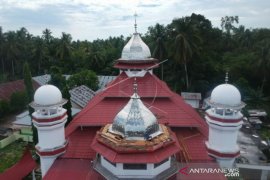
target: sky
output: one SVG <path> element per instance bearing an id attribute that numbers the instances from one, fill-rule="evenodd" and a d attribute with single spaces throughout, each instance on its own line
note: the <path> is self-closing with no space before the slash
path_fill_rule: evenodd
<path id="1" fill-rule="evenodd" d="M 131 35 L 134 31 L 134 17 L 135 11 L 138 15 L 137 19 L 138 31 L 143 34 L 146 33 L 149 26 L 153 26 L 157 23 L 165 25 L 169 24 L 174 18 L 180 18 L 186 16 L 190 16 L 192 13 L 201 14 L 211 21 L 214 27 L 220 27 L 220 18 L 226 16 L 239 16 L 239 24 L 243 25 L 247 28 L 262 28 L 260 27 L 270 28 L 270 0 L 180 0 L 0 0 L 0 26 L 2 26 L 4 32 L 11 30 L 17 30 L 24 26 L 32 35 L 41 35 L 43 30 L 46 28 L 50 29 L 55 37 L 60 37 L 62 32 L 70 33 L 74 40 L 87 40 L 91 41 L 97 39 L 102 39 L 114 36 L 124 35 L 126 37 Z"/>

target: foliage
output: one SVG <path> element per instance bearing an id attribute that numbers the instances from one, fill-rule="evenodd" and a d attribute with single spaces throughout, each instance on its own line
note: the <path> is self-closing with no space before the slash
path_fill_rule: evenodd
<path id="1" fill-rule="evenodd" d="M 87 86 L 93 90 L 97 90 L 98 86 L 98 80 L 96 75 L 95 72 L 94 72 L 90 70 L 84 70 L 71 76 L 68 80 L 68 84 L 70 89 L 74 88 L 74 87 L 82 85 L 86 85 Z"/>
<path id="2" fill-rule="evenodd" d="M 26 92 L 22 91 L 24 92 L 16 92 L 11 95 L 10 102 L 10 110 L 13 112 L 17 112 L 25 109 L 27 104 L 27 96 Z"/>
<path id="3" fill-rule="evenodd" d="M 154 71 L 173 89 L 177 92 L 188 90 L 202 92 L 203 97 L 217 85 L 224 82 L 225 71 L 229 70 L 229 83 L 235 84 L 239 87 L 244 99 L 249 99 L 254 97 L 254 93 L 260 92 L 257 96 L 261 94 L 265 97 L 270 97 L 270 75 L 269 71 L 270 41 L 270 29 L 266 28 L 246 28 L 240 24 L 241 20 L 238 16 L 226 16 L 221 19 L 221 28 L 214 28 L 209 20 L 202 15 L 193 13 L 189 16 L 174 19 L 167 25 L 157 24 L 148 28 L 148 32 L 141 37 L 150 47 L 153 56 L 161 61 L 167 59 L 169 60 Z M 22 66 L 27 60 L 33 76 L 40 75 L 48 72 L 52 74 L 52 84 L 56 84 L 61 90 L 65 87 L 64 78 L 58 74 L 75 74 L 68 83 L 69 88 L 83 84 L 87 81 L 83 76 L 78 74 L 86 69 L 93 71 L 97 74 L 108 75 L 118 75 L 118 70 L 113 67 L 114 61 L 120 57 L 122 49 L 129 38 L 121 36 L 117 37 L 110 37 L 106 39 L 99 39 L 92 41 L 73 41 L 71 34 L 63 33 L 59 39 L 53 36 L 51 30 L 46 29 L 42 32 L 42 36 L 33 36 L 24 28 L 14 31 L 3 32 L 0 27 L 0 82 L 23 78 Z M 96 83 L 90 81 L 87 85 L 94 89 L 97 89 Z M 268 103 L 263 103 L 268 106 L 269 100 L 264 100 Z"/>
<path id="4" fill-rule="evenodd" d="M 61 73 L 61 71 L 60 69 L 56 67 L 52 67 L 51 70 L 51 79 L 49 83 L 53 85 L 54 85 L 59 88 L 62 93 L 63 98 L 67 99 L 69 101 L 63 106 L 67 111 L 68 118 L 67 121 L 66 126 L 71 122 L 72 118 L 72 107 L 70 97 L 71 97 L 68 89 L 67 82 L 65 78 Z"/>
<path id="5" fill-rule="evenodd" d="M 9 103 L 8 102 L 4 100 L 0 100 L 0 118 L 1 118 L 8 114 L 10 111 Z"/>
<path id="6" fill-rule="evenodd" d="M 67 103 L 63 106 L 66 110 L 67 108 L 67 114 L 68 116 L 67 121 L 65 125 L 66 126 L 71 122 L 73 118 L 72 117 L 72 106 L 70 98 L 71 96 L 68 90 L 67 86 L 62 90 L 63 94 L 63 97 L 67 99 L 68 100 Z"/>
<path id="7" fill-rule="evenodd" d="M 32 83 L 32 78 L 28 63 L 26 63 L 28 62 L 24 63 L 23 71 L 24 75 L 24 84 L 26 89 L 27 97 L 27 101 L 28 103 L 32 102 L 34 93 L 34 91 Z"/>
<path id="8" fill-rule="evenodd" d="M 18 140 L 16 141 L 2 149 L 0 149 L 0 169 L 0 173 L 2 173 L 5 169 L 9 168 L 13 165 L 17 163 L 23 154 L 25 147 L 27 144 L 27 142 L 23 142 L 23 141 Z"/>

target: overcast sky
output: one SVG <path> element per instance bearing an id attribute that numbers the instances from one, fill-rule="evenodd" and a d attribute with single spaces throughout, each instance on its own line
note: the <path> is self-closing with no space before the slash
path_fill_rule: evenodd
<path id="1" fill-rule="evenodd" d="M 110 36 L 117 36 L 121 35 L 128 36 L 134 32 L 134 12 L 136 11 L 138 15 L 137 20 L 139 33 L 146 33 L 147 27 L 155 25 L 156 23 L 167 24 L 171 22 L 174 18 L 188 16 L 194 12 L 202 15 L 211 20 L 214 27 L 220 27 L 220 19 L 226 15 L 233 16 L 238 15 L 241 24 L 248 28 L 265 27 L 270 28 L 270 0 L 179 0 L 90 0 L 0 0 L 0 24 L 5 32 L 9 30 L 17 30 L 22 27 L 26 27 L 31 34 L 37 35 L 41 35 L 42 31 L 46 28 L 50 29 L 55 37 L 60 37 L 61 32 L 70 33 L 75 41 L 76 39 L 85 40 L 93 40 L 99 38 L 106 38 Z"/>

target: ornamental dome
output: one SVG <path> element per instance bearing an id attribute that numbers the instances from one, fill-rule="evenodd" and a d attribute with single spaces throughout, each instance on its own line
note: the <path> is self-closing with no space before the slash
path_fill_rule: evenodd
<path id="1" fill-rule="evenodd" d="M 62 95 L 60 91 L 56 86 L 50 85 L 44 85 L 40 87 L 36 90 L 36 91 L 34 95 L 34 102 L 39 105 L 44 105 L 44 106 L 48 105 L 52 105 L 60 103 L 62 100 Z"/>
<path id="2" fill-rule="evenodd" d="M 151 57 L 151 53 L 149 48 L 143 41 L 138 33 L 134 33 L 130 40 L 128 42 L 125 46 L 122 51 L 121 59 L 124 60 L 147 60 Z"/>
<path id="3" fill-rule="evenodd" d="M 111 131 L 114 133 L 119 134 L 123 137 L 127 139 L 134 139 L 132 140 L 141 139 L 150 139 L 159 134 L 160 134 L 159 124 L 158 126 L 157 120 L 153 113 L 144 105 L 140 99 L 140 98 L 136 92 L 135 92 L 127 104 L 116 116 L 112 125 Z"/>
<path id="4" fill-rule="evenodd" d="M 210 100 L 210 104 L 211 103 L 219 105 L 236 107 L 237 106 L 241 106 L 242 102 L 241 101 L 241 95 L 238 89 L 234 86 L 230 84 L 222 84 L 214 88 L 214 89 L 211 94 Z"/>

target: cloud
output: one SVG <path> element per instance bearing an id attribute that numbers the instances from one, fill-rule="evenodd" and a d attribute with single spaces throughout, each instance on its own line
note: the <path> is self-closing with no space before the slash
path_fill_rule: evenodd
<path id="1" fill-rule="evenodd" d="M 147 31 L 147 27 L 155 25 L 156 23 L 167 24 L 171 22 L 176 17 L 190 16 L 192 12 L 204 15 L 211 20 L 214 26 L 220 26 L 220 18 L 227 15 L 238 15 L 240 19 L 240 23 L 248 27 L 270 27 L 270 22 L 267 17 L 270 17 L 270 0 L 261 0 L 259 3 L 254 0 L 223 0 L 219 1 L 205 0 L 196 0 L 192 1 L 186 0 L 117 0 L 110 1 L 106 0 L 22 0 L 4 0 L 0 2 L 0 23 L 3 28 L 7 30 L 16 30 L 20 27 L 25 26 L 32 34 L 37 34 L 46 28 L 50 28 L 55 34 L 60 36 L 62 31 L 69 33 L 76 39 L 86 39 L 91 40 L 97 38 L 105 38 L 109 36 L 117 36 L 122 34 L 128 36 L 134 32 L 134 16 L 135 10 L 138 15 L 137 20 L 139 32 L 144 33 Z"/>

